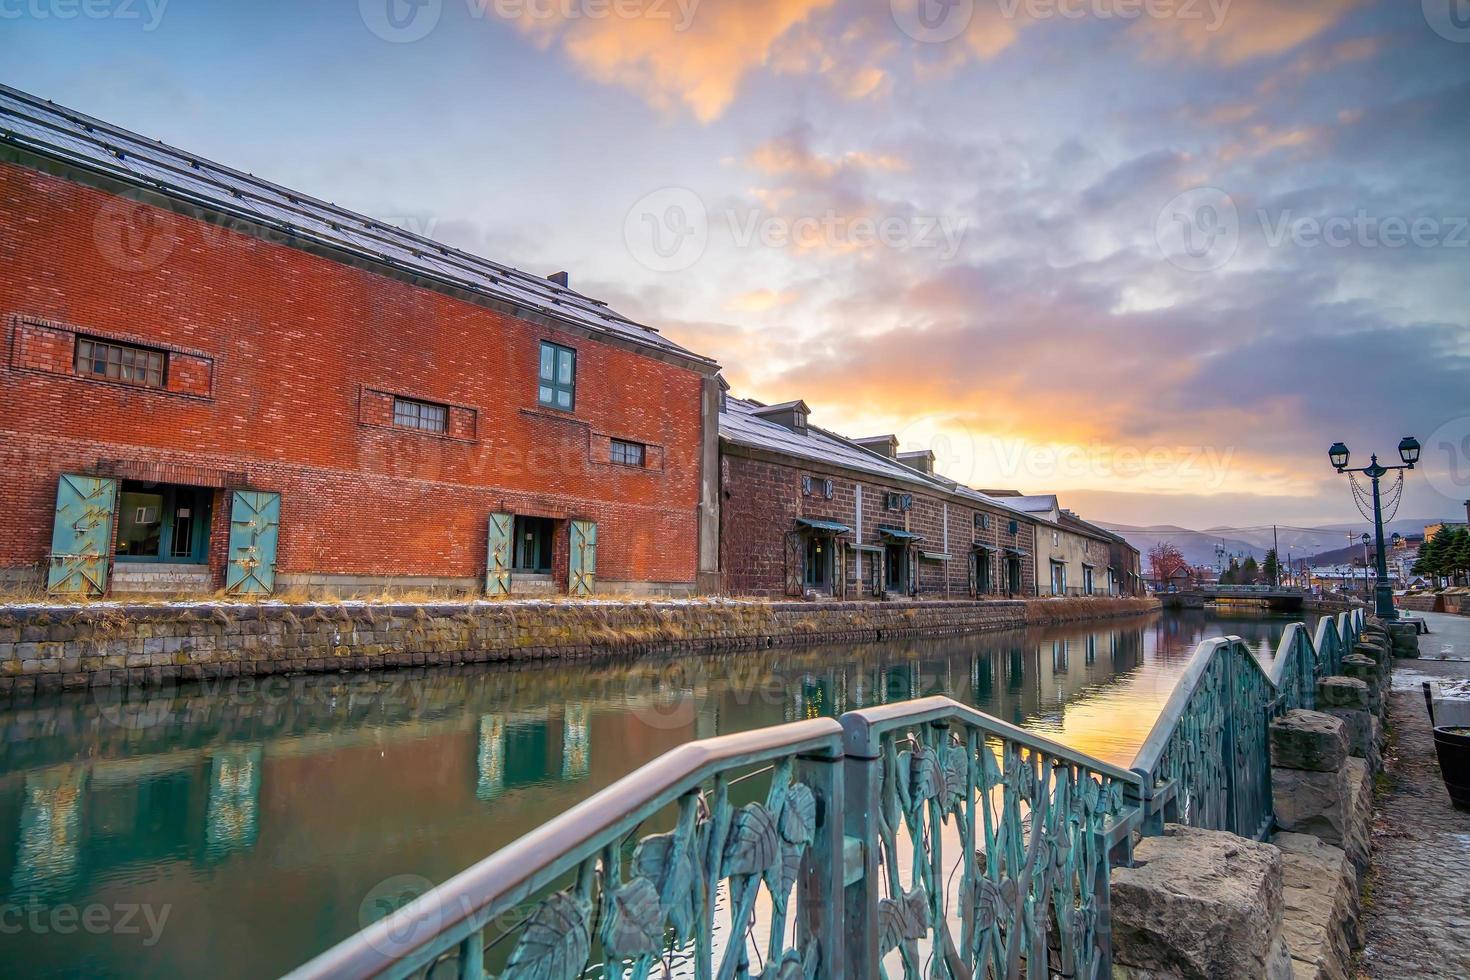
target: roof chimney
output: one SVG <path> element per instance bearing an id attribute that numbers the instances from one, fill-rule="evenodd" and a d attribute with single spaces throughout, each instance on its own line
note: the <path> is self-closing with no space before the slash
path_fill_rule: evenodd
<path id="1" fill-rule="evenodd" d="M 898 455 L 898 441 L 896 435 L 889 434 L 855 439 L 850 440 L 857 445 L 890 459 L 896 459 Z"/>
<path id="2" fill-rule="evenodd" d="M 569 287 L 569 274 L 565 271 L 558 271 L 545 277 L 550 281 L 563 287 Z"/>
<path id="3" fill-rule="evenodd" d="M 926 475 L 933 475 L 934 471 L 935 454 L 929 450 L 923 450 L 896 454 L 896 458 L 899 463 Z"/>

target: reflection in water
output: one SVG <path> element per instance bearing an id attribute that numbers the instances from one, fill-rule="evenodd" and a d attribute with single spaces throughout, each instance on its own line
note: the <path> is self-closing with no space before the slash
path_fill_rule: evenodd
<path id="1" fill-rule="evenodd" d="M 206 854 L 212 860 L 219 860 L 234 851 L 250 848 L 255 842 L 257 834 L 262 748 L 258 746 L 240 750 L 221 751 L 212 758 L 205 835 Z"/>
<path id="2" fill-rule="evenodd" d="M 485 801 L 496 799 L 505 791 L 505 727 L 502 719 L 495 715 L 484 715 L 480 717 L 478 734 L 477 773 L 476 795 L 478 799 Z"/>
<path id="3" fill-rule="evenodd" d="M 1288 620 L 1213 619 L 1195 611 L 1094 625 L 867 644 L 740 652 L 674 661 L 597 662 L 518 668 L 475 666 L 371 674 L 223 681 L 127 698 L 122 711 L 114 691 L 84 692 L 0 708 L 0 882 L 9 882 L 4 904 L 145 903 L 173 908 L 160 942 L 144 951 L 137 936 L 0 932 L 0 961 L 17 974 L 253 977 L 280 974 L 360 927 L 365 898 L 384 883 L 403 879 L 441 881 L 667 750 L 694 739 L 942 693 L 1116 763 L 1129 764 L 1186 659 L 1202 637 L 1233 632 L 1268 656 Z"/>
<path id="4" fill-rule="evenodd" d="M 65 893 L 75 878 L 80 854 L 83 789 L 87 775 L 87 769 L 69 766 L 25 775 L 17 860 L 12 875 L 12 893 L 7 902 L 19 905 L 30 905 Z"/>

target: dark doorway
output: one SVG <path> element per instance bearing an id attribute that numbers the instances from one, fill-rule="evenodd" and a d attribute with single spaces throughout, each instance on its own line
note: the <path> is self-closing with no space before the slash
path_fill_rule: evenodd
<path id="1" fill-rule="evenodd" d="M 167 484 L 124 481 L 120 489 L 118 527 L 115 548 L 116 559 L 122 561 L 189 563 L 202 563 L 207 560 L 212 490 Z"/>
<path id="2" fill-rule="evenodd" d="M 972 554 L 972 559 L 975 564 L 975 578 L 977 595 L 987 595 L 993 591 L 991 560 L 991 552 L 984 550 L 975 550 Z"/>
<path id="3" fill-rule="evenodd" d="M 806 536 L 804 566 L 804 588 L 830 592 L 832 584 L 832 558 L 834 550 L 832 539 L 826 535 L 810 534 Z"/>
<path id="4" fill-rule="evenodd" d="M 548 518 L 517 516 L 514 523 L 515 538 L 512 570 L 536 574 L 551 574 L 552 567 L 555 521 Z"/>
<path id="5" fill-rule="evenodd" d="M 907 547 L 902 544 L 889 543 L 885 545 L 886 589 L 891 592 L 907 593 Z"/>
<path id="6" fill-rule="evenodd" d="M 1021 561 L 1018 557 L 1009 557 L 1006 562 L 1007 574 L 1007 590 L 1010 595 L 1017 595 L 1023 592 L 1022 586 Z"/>

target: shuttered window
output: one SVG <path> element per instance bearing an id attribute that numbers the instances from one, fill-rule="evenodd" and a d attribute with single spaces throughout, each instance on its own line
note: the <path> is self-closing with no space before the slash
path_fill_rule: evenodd
<path id="1" fill-rule="evenodd" d="M 394 397 L 394 426 L 436 433 L 443 433 L 447 431 L 447 406 L 396 397 Z"/>
<path id="2" fill-rule="evenodd" d="M 538 400 L 541 405 L 572 412 L 575 406 L 576 352 L 569 348 L 543 341 L 540 347 Z"/>
<path id="3" fill-rule="evenodd" d="M 79 336 L 76 343 L 74 368 L 77 374 L 149 387 L 163 388 L 167 357 L 166 352 L 130 345 Z"/>

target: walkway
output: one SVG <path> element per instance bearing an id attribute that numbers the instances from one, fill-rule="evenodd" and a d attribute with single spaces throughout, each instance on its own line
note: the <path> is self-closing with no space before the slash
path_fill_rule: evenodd
<path id="1" fill-rule="evenodd" d="M 1432 677 L 1470 677 L 1470 618 L 1424 613 L 1432 634 L 1420 637 L 1421 661 L 1397 661 L 1389 713 L 1393 739 L 1386 754 L 1388 786 L 1379 799 L 1373 834 L 1372 870 L 1364 905 L 1365 946 L 1361 964 L 1363 975 L 1374 978 L 1470 978 L 1470 813 L 1456 810 L 1449 803 L 1436 760 L 1428 717 L 1420 683 Z"/>

